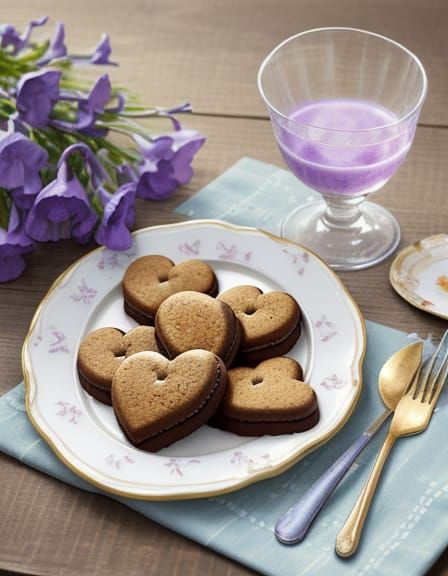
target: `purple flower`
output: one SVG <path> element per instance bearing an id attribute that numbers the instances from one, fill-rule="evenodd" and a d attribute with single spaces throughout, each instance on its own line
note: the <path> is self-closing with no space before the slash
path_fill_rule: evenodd
<path id="1" fill-rule="evenodd" d="M 136 196 L 134 183 L 128 183 L 120 187 L 113 195 L 109 194 L 103 190 L 101 192 L 101 200 L 104 206 L 104 212 L 102 220 L 95 237 L 96 241 L 101 244 L 112 250 L 125 250 L 131 247 L 132 243 L 132 238 L 129 229 L 133 224 L 135 219 L 135 200 Z"/>
<path id="2" fill-rule="evenodd" d="M 198 152 L 205 142 L 206 138 L 196 131 L 192 130 L 184 129 L 172 133 L 173 145 L 176 151 L 172 161 L 174 172 L 174 176 L 181 186 L 189 183 L 193 175 L 193 171 L 191 164 L 196 153 Z"/>
<path id="3" fill-rule="evenodd" d="M 67 147 L 61 155 L 58 163 L 58 167 L 67 162 L 70 156 L 75 153 L 80 153 L 85 162 L 85 165 L 90 177 L 92 184 L 95 189 L 101 187 L 104 180 L 110 180 L 109 176 L 104 168 L 87 144 L 83 143 L 76 143 Z"/>
<path id="4" fill-rule="evenodd" d="M 136 139 L 142 151 L 142 160 L 138 166 L 140 177 L 137 186 L 137 196 L 145 199 L 161 200 L 167 198 L 180 185 L 186 184 L 191 180 L 193 173 L 191 166 L 194 156 L 204 143 L 206 139 L 197 132 L 192 130 L 180 130 L 171 134 L 161 136 L 150 142 L 138 137 Z"/>
<path id="5" fill-rule="evenodd" d="M 23 255 L 32 251 L 34 246 L 33 242 L 26 234 L 24 230 L 23 219 L 15 205 L 13 205 L 11 210 L 7 231 L 0 226 L 0 282 L 4 282 L 16 279 L 21 275 L 25 267 L 25 262 Z"/>
<path id="6" fill-rule="evenodd" d="M 61 72 L 52 70 L 27 73 L 22 76 L 18 83 L 17 98 L 17 108 L 20 119 L 26 122 L 33 127 L 45 127 L 48 123 L 53 107 L 59 98 L 59 84 L 61 76 Z"/>
<path id="7" fill-rule="evenodd" d="M 86 130 L 93 127 L 97 115 L 102 113 L 106 105 L 110 99 L 112 90 L 110 81 L 108 75 L 103 75 L 98 78 L 87 99 L 79 103 L 78 114 L 78 124 L 82 130 Z"/>
<path id="8" fill-rule="evenodd" d="M 61 99 L 74 101 L 78 101 L 78 105 L 77 118 L 75 122 L 67 122 L 59 120 L 51 120 L 52 125 L 63 130 L 74 131 L 79 130 L 85 132 L 95 130 L 94 126 L 97 115 L 103 112 L 106 104 L 110 100 L 112 90 L 110 81 L 107 74 L 99 77 L 87 97 L 82 97 L 63 94 Z"/>
<path id="9" fill-rule="evenodd" d="M 56 179 L 46 186 L 38 195 L 26 221 L 26 231 L 30 237 L 38 241 L 56 241 L 62 239 L 72 238 L 81 243 L 87 242 L 91 237 L 98 218 L 91 208 L 85 191 L 80 182 L 72 172 L 67 162 L 63 161 L 59 166 Z"/>
<path id="10" fill-rule="evenodd" d="M 48 49 L 44 56 L 38 61 L 38 65 L 42 66 L 57 58 L 64 58 L 67 54 L 67 49 L 64 42 L 65 38 L 65 29 L 63 23 L 57 21 L 54 33 Z"/>
<path id="11" fill-rule="evenodd" d="M 24 209 L 30 209 L 36 196 L 41 188 L 41 182 L 39 171 L 47 164 L 48 156 L 46 150 L 19 133 L 15 132 L 8 135 L 0 141 L 0 187 L 9 190 L 17 206 Z"/>
<path id="12" fill-rule="evenodd" d="M 158 164 L 156 170 L 145 170 L 141 175 L 137 185 L 137 196 L 141 198 L 155 200 L 163 200 L 169 197 L 174 192 L 178 185 L 173 176 L 173 170 L 169 161 L 167 160 L 161 160 Z"/>
<path id="13" fill-rule="evenodd" d="M 2 24 L 0 27 L 0 31 L 1 43 L 0 41 L 1 48 L 6 48 L 9 46 L 13 46 L 15 53 L 18 46 L 20 46 L 21 42 L 20 36 L 15 27 L 9 24 Z"/>
<path id="14" fill-rule="evenodd" d="M 20 36 L 14 26 L 8 24 L 0 26 L 0 34 L 1 40 L 0 44 L 1 48 L 13 47 L 13 54 L 16 54 L 26 47 L 29 41 L 32 32 L 34 28 L 46 24 L 48 17 L 47 16 L 31 21 L 28 25 L 24 33 Z"/>
<path id="15" fill-rule="evenodd" d="M 90 63 L 98 65 L 117 65 L 117 63 L 109 61 L 109 57 L 111 53 L 111 49 L 110 42 L 108 34 L 103 34 L 100 41 L 94 49 L 93 53 L 90 58 Z"/>

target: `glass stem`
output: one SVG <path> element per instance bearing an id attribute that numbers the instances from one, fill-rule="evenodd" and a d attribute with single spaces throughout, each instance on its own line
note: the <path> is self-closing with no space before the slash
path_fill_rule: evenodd
<path id="1" fill-rule="evenodd" d="M 325 213 L 323 214 L 322 219 L 329 228 L 345 228 L 354 224 L 358 221 L 361 216 L 359 205 L 364 201 L 365 197 L 363 196 L 353 197 L 327 196 L 323 195 L 327 205 Z"/>

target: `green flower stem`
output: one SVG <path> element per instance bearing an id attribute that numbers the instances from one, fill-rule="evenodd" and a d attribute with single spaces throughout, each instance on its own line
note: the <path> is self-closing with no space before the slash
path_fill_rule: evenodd
<path id="1" fill-rule="evenodd" d="M 63 150 L 51 138 L 43 129 L 33 129 L 30 134 L 31 138 L 47 150 L 52 160 L 57 164 L 59 157 Z"/>
<path id="2" fill-rule="evenodd" d="M 36 44 L 34 49 L 22 56 L 15 57 L 15 60 L 20 63 L 26 63 L 33 62 L 38 60 L 45 55 L 48 49 L 50 44 L 49 40 L 38 44 Z"/>
<path id="3" fill-rule="evenodd" d="M 140 160 L 140 156 L 137 152 L 130 149 L 126 149 L 120 148 L 105 139 L 101 139 L 101 146 L 106 149 L 112 154 L 114 154 L 117 159 L 119 158 L 121 163 L 128 162 L 132 162 L 130 163 L 136 162 Z"/>
<path id="4" fill-rule="evenodd" d="M 9 218 L 11 207 L 11 200 L 8 194 L 4 189 L 0 189 L 0 225 L 4 230 L 8 229 Z"/>
<path id="5" fill-rule="evenodd" d="M 22 72 L 12 67 L 8 64 L 0 60 L 0 74 L 4 75 L 8 78 L 13 78 L 18 79 L 22 76 Z"/>
<path id="6" fill-rule="evenodd" d="M 117 178 L 116 165 L 109 157 L 108 153 L 104 148 L 98 153 L 97 157 L 100 162 L 107 173 L 111 182 L 114 182 L 117 186 Z M 108 190 L 111 188 L 111 184 L 107 181 L 104 185 L 109 192 L 113 190 Z"/>
<path id="7" fill-rule="evenodd" d="M 16 111 L 16 109 L 14 105 L 10 101 L 5 98 L 0 98 L 0 116 L 4 119 L 8 120 Z"/>
<path id="8" fill-rule="evenodd" d="M 133 162 L 138 161 L 140 157 L 137 152 L 127 149 L 120 148 L 104 138 L 97 138 L 93 139 L 85 136 L 77 132 L 76 138 L 90 146 L 94 152 L 96 152 L 103 148 L 107 150 L 111 153 L 111 159 L 115 159 L 116 163 Z"/>
<path id="9" fill-rule="evenodd" d="M 123 111 L 117 114 L 121 117 L 128 118 L 144 118 L 158 116 L 161 112 L 156 108 L 152 108 L 140 110 L 133 110 L 127 107 L 125 107 Z"/>
<path id="10" fill-rule="evenodd" d="M 60 84 L 60 88 L 63 89 L 69 90 L 87 95 L 91 88 L 91 84 L 84 80 L 79 79 L 73 75 L 71 76 L 66 76 L 61 78 Z"/>
<path id="11" fill-rule="evenodd" d="M 4 51 L 0 50 L 0 68 L 5 71 L 7 71 L 10 75 L 15 77 L 19 77 L 23 74 L 38 69 L 36 65 L 29 64 L 27 61 L 23 62 L 16 58 L 13 58 L 5 53 Z"/>
<path id="12" fill-rule="evenodd" d="M 109 129 L 110 130 L 127 136 L 132 138 L 132 134 L 136 134 L 150 140 L 147 131 L 142 127 L 135 123 L 132 123 L 128 121 L 124 122 L 104 122 L 100 120 L 97 120 L 96 125 L 97 127 Z"/>
<path id="13" fill-rule="evenodd" d="M 52 68 L 58 69 L 62 71 L 67 71 L 71 69 L 72 67 L 72 62 L 67 58 L 61 58 L 50 62 L 45 66 Z"/>

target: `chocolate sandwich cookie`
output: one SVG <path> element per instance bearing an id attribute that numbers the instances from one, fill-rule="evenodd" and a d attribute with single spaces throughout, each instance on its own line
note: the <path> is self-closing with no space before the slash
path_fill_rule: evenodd
<path id="1" fill-rule="evenodd" d="M 227 374 L 223 362 L 213 353 L 203 350 L 191 350 L 170 361 L 161 355 L 153 352 L 142 352 L 134 355 L 125 360 L 115 373 L 112 386 L 112 401 L 115 414 L 122 429 L 131 443 L 141 449 L 154 452 L 186 436 L 207 422 L 216 410 L 225 393 L 227 382 Z"/>
<path id="2" fill-rule="evenodd" d="M 314 426 L 320 419 L 316 394 L 310 386 L 302 381 L 303 376 L 301 366 L 294 360 L 283 356 L 264 361 L 254 368 L 238 367 L 229 370 L 227 391 L 218 411 L 209 423 L 214 426 L 242 436 L 258 436 L 266 434 L 275 435 L 304 431 Z"/>
<path id="3" fill-rule="evenodd" d="M 127 333 L 112 327 L 100 328 L 87 335 L 81 343 L 78 354 L 77 366 L 80 383 L 87 392 L 101 402 L 111 405 L 111 386 L 113 377 L 116 371 L 125 358 L 142 351 L 151 351 L 158 352 L 159 350 L 155 337 L 154 327 L 138 326 Z"/>
<path id="4" fill-rule="evenodd" d="M 123 277 L 122 286 L 124 301 L 124 308 L 127 314 L 139 323 L 146 325 L 153 325 L 156 312 L 162 302 L 171 295 L 186 290 L 192 290 L 214 296 L 218 293 L 218 281 L 211 267 L 201 260 L 187 260 L 176 265 L 169 258 L 158 255 L 147 255 L 139 258 L 129 265 Z"/>
<path id="5" fill-rule="evenodd" d="M 227 367 L 231 366 L 238 352 L 241 339 L 241 331 L 239 323 L 231 308 L 224 302 L 203 294 L 191 291 L 184 291 L 171 296 L 164 301 L 159 308 L 155 319 L 156 337 L 160 348 L 169 358 L 173 358 L 188 350 L 197 349 L 203 349 L 212 352 L 221 358 Z"/>
<path id="6" fill-rule="evenodd" d="M 236 286 L 219 295 L 218 299 L 228 304 L 233 310 L 241 324 L 242 332 L 242 339 L 240 353 L 240 360 L 242 364 L 253 365 L 269 358 L 283 355 L 291 349 L 299 338 L 301 331 L 301 313 L 299 305 L 293 297 L 287 293 L 275 291 L 264 293 L 258 288 L 253 286 Z"/>

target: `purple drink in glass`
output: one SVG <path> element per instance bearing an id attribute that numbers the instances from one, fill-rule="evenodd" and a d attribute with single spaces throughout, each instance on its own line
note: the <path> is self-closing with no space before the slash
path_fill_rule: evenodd
<path id="1" fill-rule="evenodd" d="M 381 106 L 369 101 L 345 99 L 329 99 L 312 101 L 298 106 L 290 115 L 290 119 L 306 127 L 313 127 L 316 139 L 306 138 L 297 133 L 293 133 L 285 127 L 279 127 L 278 142 L 282 154 L 291 171 L 303 182 L 310 187 L 325 195 L 347 195 L 352 196 L 369 194 L 381 188 L 394 173 L 403 161 L 412 142 L 413 131 L 402 127 L 388 134 L 386 140 L 379 142 L 377 137 L 372 141 L 370 129 L 391 125 L 397 122 L 397 117 L 392 112 Z M 319 127 L 326 130 L 339 131 L 339 142 L 332 141 L 327 132 L 319 132 Z M 354 142 L 351 134 L 358 132 L 357 138 Z M 363 137 L 359 135 L 362 130 Z"/>

